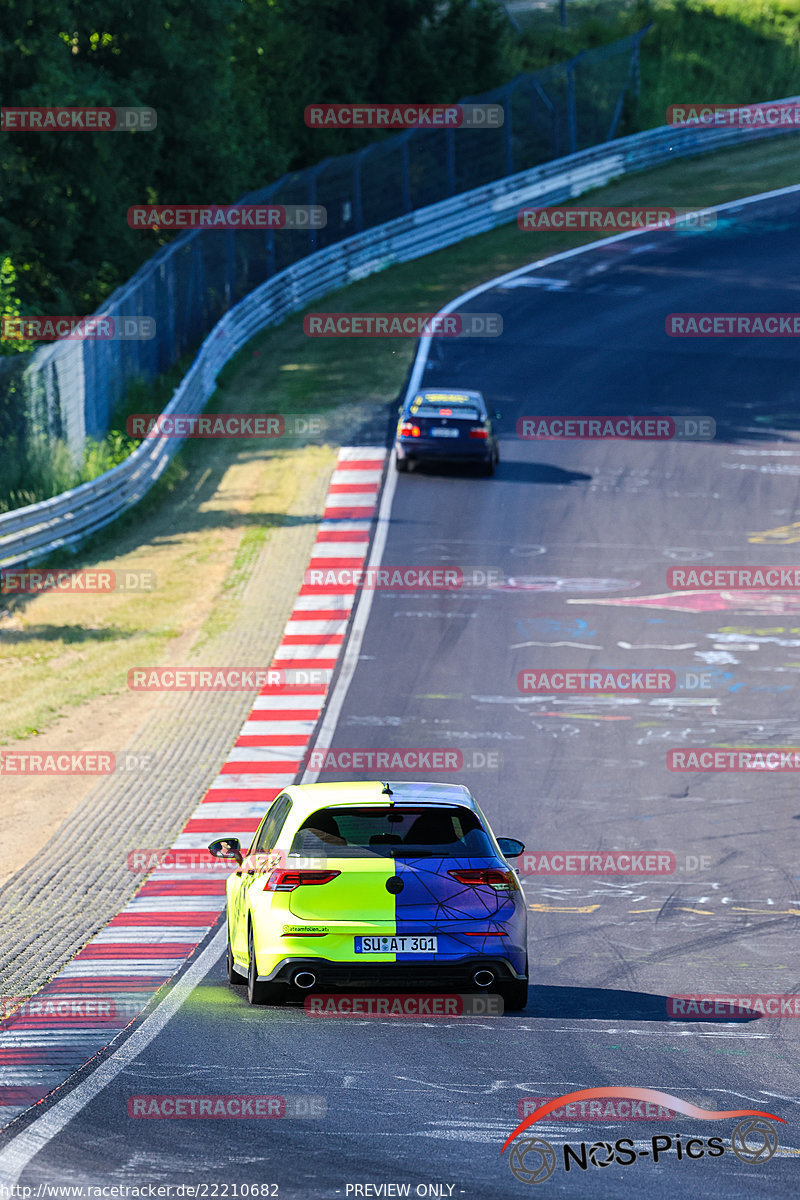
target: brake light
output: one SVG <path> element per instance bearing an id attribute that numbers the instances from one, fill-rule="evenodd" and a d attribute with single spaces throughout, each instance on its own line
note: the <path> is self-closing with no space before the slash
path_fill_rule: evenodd
<path id="1" fill-rule="evenodd" d="M 469 437 L 475 439 L 481 439 L 485 440 L 488 439 L 488 430 L 485 428 L 480 426 L 478 427 L 472 427 L 469 432 Z"/>
<path id="2" fill-rule="evenodd" d="M 439 408 L 439 416 L 452 416 L 454 411 L 450 408 Z"/>
<path id="3" fill-rule="evenodd" d="M 505 938 L 510 936 L 507 932 L 498 930 L 485 930 L 483 931 L 459 931 L 458 936 L 489 937 L 494 937 Z"/>
<path id="4" fill-rule="evenodd" d="M 401 425 L 400 432 L 400 436 L 411 437 L 421 437 L 421 431 L 419 427 L 411 422 L 406 421 Z"/>
<path id="5" fill-rule="evenodd" d="M 293 890 L 300 886 L 312 885 L 316 886 L 326 884 L 342 873 L 337 870 L 303 870 L 297 871 L 280 868 L 272 871 L 265 885 L 265 890 L 285 892 Z"/>
<path id="6" fill-rule="evenodd" d="M 504 871 L 499 869 L 483 868 L 481 869 L 464 869 L 452 870 L 448 873 L 458 881 L 469 886 L 490 886 L 497 890 L 518 890 L 518 884 L 513 871 Z"/>

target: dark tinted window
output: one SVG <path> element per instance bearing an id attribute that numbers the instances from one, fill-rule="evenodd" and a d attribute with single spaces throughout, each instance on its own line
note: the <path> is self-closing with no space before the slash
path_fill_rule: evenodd
<path id="1" fill-rule="evenodd" d="M 477 409 L 470 409 L 460 407 L 421 405 L 413 413 L 413 417 L 424 418 L 432 418 L 445 417 L 451 420 L 480 421 L 484 419 Z"/>
<path id="2" fill-rule="evenodd" d="M 412 397 L 406 407 L 405 415 L 412 418 L 416 416 L 427 417 L 447 415 L 449 410 L 455 418 L 461 416 L 465 419 L 480 420 L 485 419 L 486 413 L 485 405 L 482 398 L 458 393 L 435 392 L 430 394 L 418 393 Z"/>
<path id="3" fill-rule="evenodd" d="M 320 810 L 307 818 L 295 836 L 290 853 L 311 857 L 361 857 L 372 855 L 387 857 L 493 857 L 494 853 L 487 835 L 475 814 L 464 807 L 424 807 L 404 806 L 359 808 L 342 806 Z"/>

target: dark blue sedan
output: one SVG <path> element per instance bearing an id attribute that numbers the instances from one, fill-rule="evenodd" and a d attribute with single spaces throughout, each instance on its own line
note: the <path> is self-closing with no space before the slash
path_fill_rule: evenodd
<path id="1" fill-rule="evenodd" d="M 407 400 L 400 412 L 395 441 L 395 463 L 398 471 L 407 471 L 410 464 L 423 461 L 474 464 L 486 475 L 493 475 L 499 459 L 498 446 L 484 397 L 477 391 L 433 389 L 418 392 Z"/>

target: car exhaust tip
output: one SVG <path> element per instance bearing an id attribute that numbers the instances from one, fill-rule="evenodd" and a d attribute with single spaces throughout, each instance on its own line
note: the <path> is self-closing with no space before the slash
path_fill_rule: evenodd
<path id="1" fill-rule="evenodd" d="M 495 982 L 495 973 L 490 970 L 482 969 L 474 972 L 473 977 L 473 982 L 476 987 L 483 988 L 488 988 Z"/>
<path id="2" fill-rule="evenodd" d="M 292 981 L 295 986 L 302 990 L 309 990 L 314 987 L 317 981 L 316 975 L 310 971 L 304 970 L 296 972 Z"/>

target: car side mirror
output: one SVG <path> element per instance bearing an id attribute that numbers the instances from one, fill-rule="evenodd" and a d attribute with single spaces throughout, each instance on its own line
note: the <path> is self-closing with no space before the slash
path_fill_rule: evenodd
<path id="1" fill-rule="evenodd" d="M 211 843 L 208 847 L 209 853 L 216 858 L 235 861 L 240 867 L 243 860 L 239 838 L 231 837 L 219 839 Z"/>
<path id="2" fill-rule="evenodd" d="M 524 843 L 516 839 L 502 837 L 497 839 L 498 844 L 503 855 L 507 858 L 512 858 L 520 856 L 525 850 Z"/>

